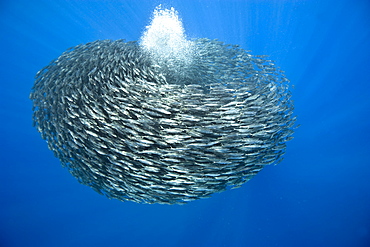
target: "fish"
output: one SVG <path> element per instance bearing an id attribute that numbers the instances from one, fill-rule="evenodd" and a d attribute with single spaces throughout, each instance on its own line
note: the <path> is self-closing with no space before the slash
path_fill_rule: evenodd
<path id="1" fill-rule="evenodd" d="M 155 59 L 137 42 L 121 40 L 99 40 L 69 48 L 37 73 L 30 95 L 33 105 L 33 124 L 47 142 L 50 150 L 79 182 L 110 198 L 140 203 L 183 204 L 196 200 L 210 197 L 213 193 L 239 187 L 252 178 L 265 166 L 280 163 L 286 151 L 286 143 L 292 139 L 296 126 L 296 119 L 289 81 L 274 63 L 265 56 L 253 55 L 239 46 L 226 44 L 220 41 L 200 38 L 191 41 L 192 61 L 178 71 Z M 175 57 L 168 56 L 166 61 L 170 64 L 182 62 Z"/>

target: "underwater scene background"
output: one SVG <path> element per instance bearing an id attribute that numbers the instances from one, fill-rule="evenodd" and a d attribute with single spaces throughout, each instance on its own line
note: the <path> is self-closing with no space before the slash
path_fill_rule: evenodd
<path id="1" fill-rule="evenodd" d="M 18 0 L 0 2 L 0 73 L 1 77 L 0 104 L 1 115 L 0 188 L 0 246 L 226 246 L 370 246 L 370 145 L 368 130 L 370 126 L 370 2 L 365 0 L 313 1 L 264 0 L 236 1 L 187 0 L 177 1 L 27 1 Z M 29 96 L 37 72 L 70 47 L 98 40 L 112 39 L 139 40 L 149 23 L 154 9 L 161 4 L 167 8 L 174 7 L 182 20 L 187 37 L 217 39 L 228 44 L 237 44 L 254 55 L 268 55 L 291 82 L 297 122 L 300 126 L 295 131 L 293 140 L 288 142 L 284 160 L 276 166 L 267 166 L 255 177 L 238 189 L 217 193 L 208 198 L 190 202 L 184 205 L 141 204 L 108 199 L 81 184 L 62 167 L 32 124 L 32 103 Z"/>

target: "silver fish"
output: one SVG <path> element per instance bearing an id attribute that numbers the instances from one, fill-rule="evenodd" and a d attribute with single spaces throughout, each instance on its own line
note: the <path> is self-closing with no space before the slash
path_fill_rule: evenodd
<path id="1" fill-rule="evenodd" d="M 293 138 L 296 118 L 293 114 L 294 107 L 289 89 L 289 82 L 271 61 L 262 56 L 254 56 L 239 47 L 225 44 L 219 41 L 206 39 L 193 40 L 195 53 L 192 64 L 178 72 L 164 63 L 157 62 L 135 42 L 99 40 L 71 48 L 38 72 L 30 96 L 33 103 L 33 117 L 34 125 L 64 166 L 82 183 L 111 198 L 142 203 L 182 204 L 194 200 L 208 197 L 229 187 L 239 187 L 253 177 L 266 165 L 275 164 L 281 161 L 286 149 L 286 142 Z M 168 65 L 178 62 L 168 57 Z"/>

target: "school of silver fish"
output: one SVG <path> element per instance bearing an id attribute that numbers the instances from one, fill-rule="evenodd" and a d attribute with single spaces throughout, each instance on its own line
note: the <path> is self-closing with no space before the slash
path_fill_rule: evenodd
<path id="1" fill-rule="evenodd" d="M 234 45 L 228 45 L 216 40 L 196 39 L 194 43 L 196 52 L 192 64 L 186 71 L 177 72 L 162 64 L 155 64 L 137 42 L 100 40 L 71 48 L 38 72 L 30 97 L 33 102 L 33 120 L 36 127 L 60 161 L 80 182 L 111 198 L 142 203 L 180 204 L 209 196 L 213 193 L 240 186 L 258 173 L 264 166 L 280 162 L 286 148 L 286 142 L 292 139 L 296 118 L 293 114 L 293 103 L 288 81 L 280 70 L 264 56 L 255 56 Z"/>

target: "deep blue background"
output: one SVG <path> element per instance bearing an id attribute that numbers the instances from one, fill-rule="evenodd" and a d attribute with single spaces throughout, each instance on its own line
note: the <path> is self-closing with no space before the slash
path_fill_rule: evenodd
<path id="1" fill-rule="evenodd" d="M 370 246 L 370 2 L 366 0 L 338 0 L 286 1 L 282 0 L 218 1 L 137 1 L 76 1 L 2 0 L 0 4 L 0 146 L 0 246 L 18 247 L 31 246 L 43 247 L 86 246 L 321 246 Z M 239 45 L 255 54 L 268 54 L 282 68 L 295 86 L 293 93 L 300 127 L 289 144 L 284 161 L 277 166 L 268 167 L 241 188 L 216 194 L 212 198 L 195 201 L 183 206 L 145 205 L 108 199 L 81 185 L 59 163 L 32 124 L 31 102 L 28 98 L 35 73 L 71 46 L 100 39 L 114 39 L 138 40 L 149 21 L 153 9 L 161 3 L 179 10 L 188 36 L 192 38 L 208 37 Z"/>

